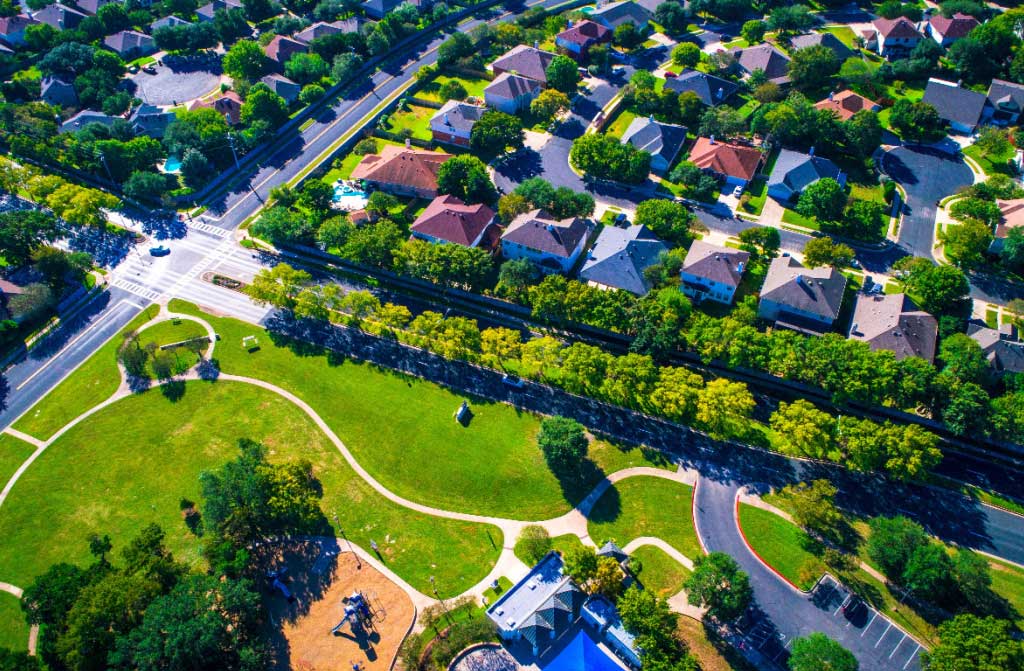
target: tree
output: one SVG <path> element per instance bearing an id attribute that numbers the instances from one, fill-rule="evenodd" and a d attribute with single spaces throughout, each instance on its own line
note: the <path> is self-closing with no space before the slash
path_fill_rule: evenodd
<path id="1" fill-rule="evenodd" d="M 741 242 L 747 245 L 754 246 L 759 255 L 764 258 L 773 258 L 777 253 L 781 245 L 781 238 L 778 229 L 768 226 L 758 226 L 741 231 L 738 236 Z"/>
<path id="2" fill-rule="evenodd" d="M 452 100 L 465 100 L 468 96 L 468 92 L 462 82 L 456 79 L 450 79 L 442 84 L 437 92 L 444 101 Z"/>
<path id="3" fill-rule="evenodd" d="M 880 203 L 861 200 L 851 200 L 844 212 L 842 222 L 834 226 L 835 229 L 845 236 L 861 240 L 876 241 L 882 238 L 888 221 L 886 207 Z M 830 224 L 829 228 L 833 228 Z"/>
<path id="4" fill-rule="evenodd" d="M 907 274 L 902 278 L 907 291 L 911 293 L 923 310 L 936 315 L 953 313 L 961 308 L 968 296 L 969 284 L 962 270 L 952 266 L 937 266 L 927 260 L 908 257 L 907 260 L 900 260 L 895 264 L 895 268 Z"/>
<path id="5" fill-rule="evenodd" d="M 489 155 L 498 155 L 510 150 L 514 152 L 522 148 L 525 139 L 522 122 L 519 118 L 496 110 L 485 111 L 472 127 L 470 139 L 470 145 L 473 150 Z"/>
<path id="6" fill-rule="evenodd" d="M 929 671 L 958 671 L 965 668 L 974 671 L 1021 671 L 1024 667 L 1024 643 L 1014 639 L 1011 633 L 1011 622 L 990 617 L 981 618 L 964 613 L 939 625 L 939 644 L 922 655 L 925 668 Z"/>
<path id="7" fill-rule="evenodd" d="M 623 582 L 624 574 L 617 560 L 609 556 L 598 557 L 596 571 L 592 581 L 592 592 L 603 595 L 609 599 L 616 600 L 623 591 Z"/>
<path id="8" fill-rule="evenodd" d="M 688 16 L 685 8 L 683 4 L 674 0 L 663 2 L 657 6 L 654 15 L 655 21 L 665 29 L 670 35 L 679 34 L 685 31 L 688 21 Z"/>
<path id="9" fill-rule="evenodd" d="M 302 192 L 299 198 L 299 203 L 321 216 L 330 211 L 333 203 L 334 189 L 323 180 L 309 180 L 303 184 Z"/>
<path id="10" fill-rule="evenodd" d="M 557 473 L 567 473 L 578 472 L 587 458 L 588 441 L 583 428 L 577 421 L 565 417 L 556 416 L 543 419 L 538 437 L 538 443 L 550 468 Z"/>
<path id="11" fill-rule="evenodd" d="M 783 450 L 789 454 L 820 459 L 838 460 L 835 438 L 835 420 L 827 413 L 820 410 L 804 399 L 798 399 L 791 403 L 780 402 L 778 409 L 771 415 L 770 422 L 771 427 L 784 442 Z"/>
<path id="12" fill-rule="evenodd" d="M 248 125 L 263 122 L 271 129 L 276 129 L 286 122 L 289 116 L 287 104 L 281 96 L 275 93 L 265 84 L 261 82 L 251 88 L 246 99 L 241 108 L 241 121 Z"/>
<path id="13" fill-rule="evenodd" d="M 943 339 L 940 347 L 939 358 L 944 364 L 943 373 L 948 374 L 959 381 L 966 382 L 983 383 L 989 375 L 989 363 L 984 352 L 978 342 L 966 334 L 956 333 Z"/>
<path id="14" fill-rule="evenodd" d="M 564 556 L 564 571 L 576 582 L 581 585 L 585 585 L 593 579 L 598 569 L 598 557 L 593 547 L 579 545 L 568 550 Z"/>
<path id="15" fill-rule="evenodd" d="M 56 301 L 52 291 L 46 284 L 38 283 L 31 283 L 24 286 L 21 293 L 11 296 L 7 306 L 12 318 L 16 320 L 31 321 L 43 316 L 54 307 Z"/>
<path id="16" fill-rule="evenodd" d="M 613 40 L 614 44 L 628 50 L 638 46 L 645 40 L 643 35 L 632 22 L 627 22 L 616 27 L 613 33 Z"/>
<path id="17" fill-rule="evenodd" d="M 788 71 L 793 85 L 798 88 L 811 90 L 826 85 L 832 77 L 839 72 L 840 64 L 835 52 L 823 44 L 795 50 L 788 66 Z"/>
<path id="18" fill-rule="evenodd" d="M 290 309 L 294 307 L 294 298 L 300 288 L 311 281 L 311 276 L 307 272 L 295 269 L 285 263 L 281 263 L 269 268 L 261 270 L 246 289 L 246 293 L 259 305 L 268 305 L 279 308 Z"/>
<path id="19" fill-rule="evenodd" d="M 522 298 L 525 294 L 527 288 L 539 281 L 541 274 L 535 265 L 526 258 L 504 261 L 499 270 L 499 290 L 515 298 Z"/>
<path id="20" fill-rule="evenodd" d="M 952 564 L 950 557 L 943 546 L 929 541 L 914 548 L 907 560 L 900 582 L 918 597 L 938 603 L 946 603 L 954 587 L 953 583 Z"/>
<path id="21" fill-rule="evenodd" d="M 985 43 L 970 35 L 956 41 L 950 46 L 946 55 L 958 74 L 962 75 L 965 80 L 972 83 L 978 83 L 989 80 L 998 75 L 1001 68 L 999 63 L 992 56 L 990 49 Z"/>
<path id="22" fill-rule="evenodd" d="M 948 209 L 953 218 L 962 221 L 975 220 L 993 226 L 1001 220 L 1002 216 L 998 206 L 991 200 L 973 197 L 957 199 Z"/>
<path id="23" fill-rule="evenodd" d="M 125 196 L 132 199 L 151 202 L 155 200 L 158 201 L 167 189 L 167 179 L 165 175 L 153 172 L 136 170 L 130 174 L 128 179 L 124 184 L 123 189 Z"/>
<path id="24" fill-rule="evenodd" d="M 846 195 L 842 186 L 833 178 L 825 177 L 807 186 L 800 195 L 796 208 L 797 212 L 806 217 L 811 217 L 820 221 L 833 222 L 841 219 L 846 203 Z"/>
<path id="25" fill-rule="evenodd" d="M 756 405 L 752 395 L 743 383 L 732 382 L 724 378 L 718 378 L 708 383 L 698 397 L 696 420 L 707 428 L 708 432 L 715 436 L 722 437 L 749 417 Z"/>
<path id="26" fill-rule="evenodd" d="M 713 552 L 696 558 L 693 572 L 686 583 L 689 605 L 707 608 L 707 614 L 721 623 L 734 620 L 744 613 L 752 600 L 753 593 L 748 576 L 729 555 L 719 552 Z"/>
<path id="27" fill-rule="evenodd" d="M 823 633 L 816 632 L 806 636 L 793 639 L 790 656 L 788 660 L 788 666 L 791 671 L 858 671 L 859 665 L 854 655 L 840 644 Z"/>
<path id="28" fill-rule="evenodd" d="M 309 105 L 316 101 L 322 99 L 326 92 L 325 89 L 320 84 L 308 84 L 301 89 L 299 96 L 299 102 L 303 105 Z"/>
<path id="29" fill-rule="evenodd" d="M 699 134 L 705 137 L 709 137 L 713 135 L 717 138 L 724 139 L 737 136 L 743 134 L 747 128 L 746 118 L 736 110 L 726 105 L 708 108 L 700 118 Z"/>
<path id="30" fill-rule="evenodd" d="M 921 526 L 905 517 L 898 516 L 894 517 L 875 517 L 869 523 L 871 531 L 867 545 L 868 555 L 879 567 L 886 576 L 897 581 L 903 576 L 909 559 L 916 548 L 929 542 L 926 534 Z"/>
<path id="31" fill-rule="evenodd" d="M 984 255 L 988 250 L 993 238 L 989 225 L 977 220 L 969 219 L 958 225 L 949 225 L 941 234 L 946 256 L 958 266 L 964 268 L 970 268 L 980 265 L 984 260 Z"/>
<path id="32" fill-rule="evenodd" d="M 449 194 L 461 199 L 466 204 L 481 203 L 493 203 L 497 195 L 496 190 L 487 172 L 486 166 L 477 156 L 467 155 L 460 155 L 452 158 L 443 163 L 438 172 L 438 192 L 442 194 Z"/>
<path id="33" fill-rule="evenodd" d="M 571 94 L 576 92 L 580 79 L 577 63 L 568 57 L 563 55 L 557 55 L 552 60 L 545 71 L 548 86 L 553 88 L 566 94 Z"/>
<path id="34" fill-rule="evenodd" d="M 222 66 L 225 72 L 234 79 L 239 80 L 256 81 L 266 72 L 268 65 L 268 60 L 259 44 L 251 40 L 239 40 L 227 51 L 222 60 Z"/>
<path id="35" fill-rule="evenodd" d="M 838 268 L 847 267 L 855 257 L 853 250 L 847 245 L 833 242 L 830 237 L 811 238 L 805 245 L 804 252 L 804 260 L 807 267 L 812 268 L 829 265 Z"/>
<path id="36" fill-rule="evenodd" d="M 1007 131 L 993 126 L 986 125 L 979 129 L 974 145 L 988 155 L 1002 156 L 1011 151 L 1012 147 Z"/>
<path id="37" fill-rule="evenodd" d="M 671 55 L 672 63 L 688 68 L 693 68 L 699 63 L 701 54 L 700 48 L 695 44 L 691 42 L 682 42 L 672 49 Z"/>
<path id="38" fill-rule="evenodd" d="M 357 54 L 351 53 L 343 53 L 337 55 L 332 62 L 331 76 L 336 83 L 342 83 L 346 82 L 355 76 L 363 64 L 363 58 Z"/>
<path id="39" fill-rule="evenodd" d="M 307 218 L 300 213 L 280 206 L 274 206 L 264 212 L 251 228 L 252 234 L 274 244 L 293 243 L 307 241 L 312 237 L 312 228 Z"/>
<path id="40" fill-rule="evenodd" d="M 62 292 L 67 281 L 78 283 L 82 281 L 93 264 L 92 256 L 85 252 L 67 252 L 54 247 L 41 247 L 33 252 L 33 261 L 37 269 L 46 279 L 52 291 L 58 295 Z"/>
<path id="41" fill-rule="evenodd" d="M 827 480 L 819 479 L 809 483 L 804 482 L 786 486 L 782 493 L 787 497 L 792 508 L 793 519 L 795 523 L 824 537 L 833 537 L 843 519 L 834 501 L 838 489 Z"/>
<path id="42" fill-rule="evenodd" d="M 54 215 L 38 210 L 13 210 L 0 213 L 0 251 L 9 266 L 17 267 L 29 261 L 33 251 L 43 244 L 54 241 L 60 233 Z"/>
<path id="43" fill-rule="evenodd" d="M 552 541 L 546 529 L 540 525 L 527 525 L 521 531 L 516 542 L 515 548 L 516 554 L 529 564 L 534 566 L 552 549 Z"/>
<path id="44" fill-rule="evenodd" d="M 650 199 L 640 203 L 636 209 L 635 224 L 647 227 L 657 236 L 675 245 L 684 245 L 692 239 L 690 227 L 694 220 L 694 215 L 681 204 L 670 200 L 660 199 Z"/>
<path id="45" fill-rule="evenodd" d="M 750 44 L 757 44 L 762 41 L 767 28 L 764 22 L 760 20 L 751 20 L 745 22 L 741 28 L 741 37 Z"/>
<path id="46" fill-rule="evenodd" d="M 574 139 L 570 153 L 570 161 L 578 169 L 597 179 L 609 179 L 632 184 L 640 184 L 646 180 L 650 172 L 651 155 L 628 144 L 622 144 L 615 138 L 602 134 L 586 134 Z"/>
<path id="47" fill-rule="evenodd" d="M 922 101 L 912 102 L 905 98 L 899 98 L 890 110 L 890 125 L 904 140 L 921 142 L 935 140 L 944 134 L 942 122 L 935 107 Z"/>
<path id="48" fill-rule="evenodd" d="M 863 159 L 869 157 L 881 143 L 883 129 L 876 113 L 869 110 L 860 110 L 842 125 L 845 146 L 855 155 Z"/>
<path id="49" fill-rule="evenodd" d="M 242 6 L 246 18 L 254 22 L 260 22 L 273 16 L 280 11 L 280 7 L 271 0 L 242 0 Z"/>
<path id="50" fill-rule="evenodd" d="M 321 56 L 315 53 L 296 53 L 285 64 L 285 75 L 301 85 L 315 83 L 327 76 L 329 68 Z"/>
<path id="51" fill-rule="evenodd" d="M 569 98 L 563 92 L 553 89 L 544 89 L 530 104 L 530 113 L 541 119 L 550 120 L 559 114 L 563 113 L 569 109 L 571 104 Z"/>

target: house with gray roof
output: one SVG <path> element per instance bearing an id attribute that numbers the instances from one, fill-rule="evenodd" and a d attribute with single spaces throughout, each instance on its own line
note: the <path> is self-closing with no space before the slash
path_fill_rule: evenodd
<path id="1" fill-rule="evenodd" d="M 854 52 L 844 44 L 832 33 L 810 33 L 793 37 L 790 41 L 791 47 L 795 50 L 807 48 L 815 46 L 824 46 L 830 49 L 835 55 L 838 61 L 841 62 L 854 55 Z"/>
<path id="2" fill-rule="evenodd" d="M 731 81 L 692 69 L 686 69 L 676 76 L 665 80 L 664 88 L 679 94 L 686 92 L 693 92 L 706 106 L 713 107 L 724 102 L 738 90 L 739 85 Z"/>
<path id="3" fill-rule="evenodd" d="M 366 21 L 360 17 L 352 17 L 347 19 L 331 22 L 317 22 L 294 34 L 293 38 L 308 44 L 318 38 L 335 34 L 339 34 L 358 33 Z"/>
<path id="4" fill-rule="evenodd" d="M 810 334 L 819 334 L 829 330 L 840 312 L 847 280 L 844 275 L 831 267 L 806 268 L 793 257 L 780 257 L 773 260 L 769 267 L 761 290 L 758 311 L 759 317 L 775 322 L 775 326 Z"/>
<path id="5" fill-rule="evenodd" d="M 153 22 L 150 26 L 150 32 L 152 33 L 162 28 L 172 27 L 189 26 L 193 23 L 173 15 L 169 15 Z"/>
<path id="6" fill-rule="evenodd" d="M 893 352 L 897 360 L 914 356 L 930 362 L 934 360 L 938 335 L 938 322 L 932 315 L 919 309 L 905 294 L 887 294 L 879 295 L 858 293 L 849 335 L 850 339 L 868 343 L 872 350 L 885 350 Z"/>
<path id="7" fill-rule="evenodd" d="M 469 147 L 472 129 L 475 124 L 488 109 L 483 106 L 475 105 L 456 100 L 448 100 L 434 115 L 429 122 L 433 138 L 436 142 L 464 147 Z"/>
<path id="8" fill-rule="evenodd" d="M 731 306 L 750 256 L 748 252 L 695 240 L 692 244 L 683 262 L 680 273 L 682 292 L 696 302 L 707 300 Z"/>
<path id="9" fill-rule="evenodd" d="M 118 0 L 77 0 L 75 3 L 80 10 L 93 15 L 97 14 L 100 8 L 109 4 L 113 4 L 120 1 Z"/>
<path id="10" fill-rule="evenodd" d="M 668 247 L 643 225 L 633 225 L 626 228 L 604 226 L 579 273 L 579 280 L 602 289 L 618 289 L 642 296 L 650 291 L 651 286 L 644 276 L 644 270 L 659 261 L 660 255 L 668 251 Z"/>
<path id="11" fill-rule="evenodd" d="M 771 44 L 765 43 L 744 48 L 735 47 L 728 51 L 734 57 L 739 68 L 748 76 L 758 70 L 763 72 L 768 80 L 779 85 L 788 84 L 790 80 L 788 73 L 790 58 L 780 50 Z"/>
<path id="12" fill-rule="evenodd" d="M 241 9 L 242 7 L 240 0 L 212 0 L 214 1 L 200 7 L 196 11 L 197 18 L 201 22 L 209 22 L 214 20 L 216 12 L 222 9 L 226 10 L 237 9 Z"/>
<path id="13" fill-rule="evenodd" d="M 999 329 L 992 329 L 983 322 L 973 321 L 968 324 L 967 334 L 978 343 L 981 348 L 994 372 L 998 375 L 1009 373 L 1024 373 L 1024 342 L 1020 341 L 1016 328 L 1009 324 L 1002 324 Z"/>
<path id="14" fill-rule="evenodd" d="M 79 112 L 62 123 L 59 128 L 59 133 L 74 132 L 80 130 L 89 124 L 94 123 L 99 123 L 109 127 L 122 118 L 108 115 L 101 112 L 87 109 Z"/>
<path id="15" fill-rule="evenodd" d="M 484 90 L 484 99 L 487 106 L 512 115 L 528 109 L 531 103 L 539 94 L 544 86 L 539 82 L 517 74 L 505 73 L 496 77 Z"/>
<path id="16" fill-rule="evenodd" d="M 104 38 L 104 45 L 126 60 L 154 53 L 157 49 L 155 42 L 151 36 L 134 30 L 123 30 Z"/>
<path id="17" fill-rule="evenodd" d="M 622 0 L 604 5 L 600 3 L 589 15 L 590 19 L 614 31 L 617 27 L 631 22 L 640 32 L 646 31 L 653 16 L 651 12 L 632 0 Z"/>
<path id="18" fill-rule="evenodd" d="M 302 88 L 299 84 L 284 76 L 278 73 L 271 73 L 261 78 L 260 81 L 265 84 L 275 93 L 283 98 L 289 105 L 297 100 Z"/>
<path id="19" fill-rule="evenodd" d="M 74 86 L 70 83 L 54 76 L 47 76 L 42 79 L 40 86 L 40 99 L 48 104 L 59 107 L 65 108 L 78 106 L 79 102 Z"/>
<path id="20" fill-rule="evenodd" d="M 496 76 L 505 73 L 513 73 L 536 81 L 546 85 L 547 80 L 546 69 L 557 54 L 524 45 L 517 45 L 489 65 Z"/>
<path id="21" fill-rule="evenodd" d="M 55 2 L 32 14 L 32 18 L 37 22 L 46 24 L 58 30 L 74 30 L 88 15 L 81 11 Z"/>
<path id="22" fill-rule="evenodd" d="M 167 128 L 176 118 L 175 113 L 150 104 L 144 103 L 134 110 L 129 121 L 135 133 L 155 138 L 162 138 Z"/>
<path id="23" fill-rule="evenodd" d="M 968 135 L 973 133 L 980 121 L 987 101 L 986 95 L 960 87 L 955 83 L 933 78 L 929 78 L 923 97 L 923 102 L 933 105 L 936 109 L 940 118 L 948 123 L 953 130 Z"/>
<path id="24" fill-rule="evenodd" d="M 6 17 L 0 17 L 0 42 L 5 43 L 13 47 L 17 47 L 25 44 L 25 32 L 28 26 L 38 23 L 38 21 L 27 15 L 22 14 Z"/>
<path id="25" fill-rule="evenodd" d="M 993 79 L 988 90 L 987 101 L 983 115 L 985 121 L 1001 126 L 1017 124 L 1024 107 L 1024 84 L 997 79 Z"/>
<path id="26" fill-rule="evenodd" d="M 365 0 L 360 6 L 368 17 L 378 20 L 383 19 L 385 15 L 403 4 L 409 4 L 418 8 L 422 8 L 430 3 L 419 0 Z"/>
<path id="27" fill-rule="evenodd" d="M 587 220 L 577 217 L 558 220 L 542 209 L 536 209 L 519 215 L 511 222 L 501 236 L 501 245 L 502 255 L 508 259 L 526 259 L 537 265 L 541 271 L 546 273 L 557 272 L 568 273 L 582 253 L 594 226 Z"/>
<path id="28" fill-rule="evenodd" d="M 640 150 L 647 151 L 651 156 L 651 168 L 654 173 L 666 173 L 675 161 L 686 139 L 687 131 L 686 127 L 679 125 L 660 122 L 651 117 L 635 117 L 621 137 L 622 144 L 629 144 Z"/>
<path id="29" fill-rule="evenodd" d="M 781 150 L 767 182 L 767 194 L 784 204 L 798 197 L 805 188 L 824 178 L 832 178 L 845 188 L 846 176 L 830 159 L 813 155 L 814 148 L 807 154 L 785 149 Z"/>

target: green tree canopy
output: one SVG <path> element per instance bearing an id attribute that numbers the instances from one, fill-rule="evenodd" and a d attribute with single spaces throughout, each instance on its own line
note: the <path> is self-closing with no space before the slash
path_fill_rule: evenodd
<path id="1" fill-rule="evenodd" d="M 713 552 L 696 558 L 693 572 L 687 581 L 686 586 L 690 605 L 707 608 L 707 614 L 720 622 L 732 621 L 744 613 L 752 600 L 753 593 L 748 576 L 729 555 L 719 552 Z"/>
<path id="2" fill-rule="evenodd" d="M 557 473 L 570 473 L 579 471 L 587 458 L 587 453 L 589 442 L 585 434 L 583 426 L 576 421 L 565 417 L 557 416 L 543 419 L 537 441 L 550 468 Z"/>
<path id="3" fill-rule="evenodd" d="M 442 194 L 450 194 L 469 204 L 476 203 L 493 203 L 497 196 L 496 190 L 487 172 L 486 165 L 476 156 L 466 154 L 453 157 L 441 165 L 438 174 L 438 192 Z"/>
<path id="4" fill-rule="evenodd" d="M 821 632 L 816 632 L 804 637 L 799 637 L 793 640 L 788 661 L 789 671 L 858 671 L 859 665 L 853 654 L 836 641 Z"/>

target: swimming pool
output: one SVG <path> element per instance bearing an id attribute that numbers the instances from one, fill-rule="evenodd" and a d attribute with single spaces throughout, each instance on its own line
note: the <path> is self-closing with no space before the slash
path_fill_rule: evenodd
<path id="1" fill-rule="evenodd" d="M 553 660 L 543 667 L 543 671 L 623 671 L 624 667 L 600 648 L 585 630 L 580 629 L 573 638 L 559 653 Z"/>
<path id="2" fill-rule="evenodd" d="M 179 158 L 172 155 L 167 158 L 162 166 L 162 170 L 167 173 L 176 173 L 180 172 L 181 166 L 181 162 Z"/>
<path id="3" fill-rule="evenodd" d="M 368 200 L 368 195 L 364 191 L 355 188 L 347 184 L 336 184 L 334 188 L 333 202 L 342 209 L 353 210 L 364 208 Z"/>

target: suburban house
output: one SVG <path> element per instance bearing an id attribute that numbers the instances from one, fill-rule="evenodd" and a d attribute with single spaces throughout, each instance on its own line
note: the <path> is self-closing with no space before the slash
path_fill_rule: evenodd
<path id="1" fill-rule="evenodd" d="M 463 147 L 468 147 L 473 126 L 487 110 L 485 107 L 456 100 L 449 100 L 434 114 L 430 121 L 430 127 L 433 139 L 437 142 Z"/>
<path id="2" fill-rule="evenodd" d="M 985 120 L 1001 126 L 1017 124 L 1024 107 L 1024 84 L 1020 84 L 1003 80 L 993 79 L 989 87 L 984 115 Z"/>
<path id="3" fill-rule="evenodd" d="M 748 252 L 695 240 L 692 244 L 681 267 L 681 291 L 696 302 L 707 300 L 731 306 L 736 291 L 742 280 L 743 273 L 750 256 Z"/>
<path id="4" fill-rule="evenodd" d="M 777 257 L 769 266 L 760 294 L 758 317 L 775 322 L 776 327 L 812 334 L 819 334 L 830 329 L 840 312 L 847 280 L 844 275 L 831 267 L 806 268 L 793 257 Z"/>
<path id="5" fill-rule="evenodd" d="M 437 195 L 437 176 L 440 165 L 451 158 L 450 154 L 415 149 L 387 144 L 379 154 L 370 154 L 365 156 L 351 173 L 351 178 L 364 180 L 370 187 L 400 196 L 428 198 L 434 199 Z"/>
<path id="6" fill-rule="evenodd" d="M 335 34 L 339 34 L 358 33 L 365 21 L 358 17 L 353 17 L 348 19 L 331 22 L 317 22 L 298 32 L 293 35 L 293 39 L 309 44 L 317 38 Z"/>
<path id="7" fill-rule="evenodd" d="M 999 208 L 1001 215 L 1000 221 L 996 224 L 993 240 L 989 248 L 990 253 L 998 254 L 1002 252 L 1004 241 L 1012 229 L 1024 229 L 1024 198 L 1007 200 L 997 199 L 996 203 Z"/>
<path id="8" fill-rule="evenodd" d="M 509 224 L 501 237 L 501 247 L 503 256 L 508 259 L 527 259 L 534 263 L 544 272 L 558 272 L 567 273 L 573 266 L 583 251 L 589 236 L 594 226 L 586 220 L 576 217 L 560 220 L 556 219 L 542 209 L 536 209 L 518 216 Z"/>
<path id="9" fill-rule="evenodd" d="M 529 108 L 530 104 L 541 92 L 543 86 L 540 82 L 515 74 L 505 73 L 496 77 L 484 90 L 484 98 L 486 105 L 497 110 L 513 115 Z"/>
<path id="10" fill-rule="evenodd" d="M 203 108 L 211 108 L 215 110 L 223 116 L 229 125 L 235 125 L 239 123 L 241 119 L 241 109 L 244 102 L 236 92 L 230 90 L 211 100 L 196 100 L 189 106 L 189 110 L 193 110 Z"/>
<path id="11" fill-rule="evenodd" d="M 887 59 L 907 57 L 913 49 L 924 37 L 917 29 L 914 23 L 907 18 L 902 16 L 894 19 L 877 18 L 873 23 L 873 28 L 865 31 L 862 34 L 865 39 L 866 46 Z"/>
<path id="12" fill-rule="evenodd" d="M 97 14 L 100 8 L 109 4 L 112 4 L 121 0 L 78 0 L 74 3 L 78 8 L 87 13 L 93 15 Z"/>
<path id="13" fill-rule="evenodd" d="M 623 0 L 603 5 L 599 2 L 594 10 L 589 15 L 590 19 L 613 31 L 619 26 L 629 23 L 633 24 L 639 32 L 645 32 L 648 28 L 653 15 L 646 9 L 632 0 Z"/>
<path id="14" fill-rule="evenodd" d="M 836 93 L 829 93 L 827 98 L 816 103 L 815 107 L 819 109 L 830 110 L 834 112 L 840 121 L 846 121 L 862 110 L 877 112 L 882 108 L 880 104 L 856 93 L 851 90 L 847 89 Z"/>
<path id="15" fill-rule="evenodd" d="M 776 47 L 770 44 L 764 43 L 759 45 L 743 48 L 736 47 L 729 50 L 735 59 L 738 66 L 748 76 L 758 70 L 762 71 L 769 81 L 780 85 L 788 84 L 790 80 L 788 73 L 790 58 Z"/>
<path id="16" fill-rule="evenodd" d="M 967 334 L 979 344 L 989 363 L 994 372 L 999 375 L 1007 373 L 1024 373 L 1024 342 L 1020 341 L 1015 327 L 1009 324 L 1003 324 L 997 329 L 989 328 L 985 323 L 973 321 L 968 324 Z"/>
<path id="17" fill-rule="evenodd" d="M 926 25 L 925 31 L 940 45 L 947 48 L 957 40 L 967 36 L 975 28 L 981 24 L 972 16 L 958 12 L 952 17 L 946 17 L 941 14 L 933 15 Z"/>
<path id="18" fill-rule="evenodd" d="M 270 73 L 259 80 L 266 85 L 275 93 L 283 98 L 289 104 L 297 100 L 302 88 L 301 85 L 282 75 L 277 73 Z"/>
<path id="19" fill-rule="evenodd" d="M 591 20 L 584 20 L 573 25 L 571 21 L 567 29 L 557 34 L 555 38 L 555 43 L 557 47 L 578 61 L 583 61 L 586 57 L 590 48 L 594 45 L 611 41 L 613 32 L 608 28 Z"/>
<path id="20" fill-rule="evenodd" d="M 193 24 L 191 22 L 180 18 L 174 15 L 170 15 L 159 19 L 150 24 L 150 32 L 152 33 L 162 28 L 170 27 L 189 26 Z"/>
<path id="21" fill-rule="evenodd" d="M 419 0 L 365 0 L 360 6 L 368 17 L 377 20 L 383 19 L 387 14 L 402 4 L 410 4 L 418 8 L 426 6 L 429 3 Z"/>
<path id="22" fill-rule="evenodd" d="M 730 185 L 746 186 L 756 175 L 764 158 L 763 152 L 753 147 L 717 141 L 713 138 L 698 137 L 690 152 L 688 160 L 707 172 L 721 177 Z"/>
<path id="23" fill-rule="evenodd" d="M 955 83 L 933 78 L 929 78 L 923 97 L 923 102 L 933 105 L 936 109 L 940 118 L 949 123 L 952 130 L 965 134 L 973 133 L 980 121 L 987 101 L 986 95 L 960 87 Z"/>
<path id="24" fill-rule="evenodd" d="M 897 360 L 913 356 L 932 362 L 935 356 L 938 333 L 938 322 L 932 315 L 919 309 L 905 294 L 890 294 L 878 295 L 858 293 L 849 334 L 850 339 L 866 342 L 872 350 L 885 350 L 893 352 Z"/>
<path id="25" fill-rule="evenodd" d="M 810 33 L 793 37 L 790 41 L 791 48 L 795 50 L 807 48 L 815 46 L 824 46 L 833 51 L 837 59 L 840 63 L 854 55 L 853 51 L 839 40 L 833 33 Z"/>
<path id="26" fill-rule="evenodd" d="M 155 138 L 162 138 L 167 128 L 176 118 L 175 112 L 145 103 L 134 110 L 128 121 L 131 125 L 134 132 L 139 135 L 145 135 Z"/>
<path id="27" fill-rule="evenodd" d="M 58 3 L 47 6 L 31 15 L 34 20 L 39 23 L 44 23 L 58 30 L 74 30 L 88 15 L 81 11 Z"/>
<path id="28" fill-rule="evenodd" d="M 665 79 L 664 89 L 670 90 L 678 94 L 686 92 L 694 92 L 703 104 L 712 107 L 716 106 L 731 97 L 738 89 L 739 85 L 728 80 L 695 70 L 687 69 L 678 74 L 675 78 Z"/>
<path id="29" fill-rule="evenodd" d="M 602 289 L 619 289 L 641 296 L 650 291 L 651 286 L 644 276 L 644 270 L 658 262 L 661 254 L 668 251 L 668 247 L 643 225 L 633 225 L 628 227 L 604 226 L 579 273 L 579 280 Z"/>
<path id="30" fill-rule="evenodd" d="M 518 74 L 546 85 L 547 79 L 546 70 L 556 54 L 525 45 L 518 45 L 494 61 L 490 66 L 495 76 L 507 73 Z"/>
<path id="31" fill-rule="evenodd" d="M 8 308 L 8 304 L 11 297 L 20 295 L 24 293 L 24 287 L 4 279 L 0 279 L 0 318 L 9 320 L 12 316 Z"/>
<path id="32" fill-rule="evenodd" d="M 1 41 L 12 47 L 18 47 L 25 43 L 25 32 L 28 26 L 39 22 L 25 14 L 6 17 L 0 17 L 0 41 Z"/>
<path id="33" fill-rule="evenodd" d="M 65 108 L 72 107 L 77 107 L 79 102 L 76 92 L 72 84 L 54 76 L 46 76 L 41 80 L 40 87 L 40 97 L 42 101 L 54 106 Z"/>
<path id="34" fill-rule="evenodd" d="M 804 189 L 823 178 L 832 178 L 845 188 L 846 176 L 830 159 L 814 155 L 813 147 L 808 154 L 785 149 L 781 150 L 767 182 L 767 194 L 784 204 L 797 198 Z"/>
<path id="35" fill-rule="evenodd" d="M 308 46 L 302 42 L 296 40 L 285 36 L 277 35 L 264 47 L 264 53 L 268 58 L 276 63 L 278 67 L 283 68 L 284 64 L 294 55 L 300 53 L 306 53 L 308 50 Z"/>
<path id="36" fill-rule="evenodd" d="M 79 112 L 63 122 L 58 129 L 59 133 L 73 132 L 80 130 L 89 124 L 94 123 L 98 123 L 108 127 L 114 124 L 115 121 L 124 120 L 119 116 L 111 116 L 98 111 L 90 110 L 86 109 Z"/>
<path id="37" fill-rule="evenodd" d="M 687 128 L 680 125 L 665 123 L 657 121 L 652 117 L 635 117 L 621 137 L 621 142 L 647 152 L 651 154 L 651 170 L 657 173 L 666 173 L 674 162 L 686 140 Z"/>
<path id="38" fill-rule="evenodd" d="M 637 645 L 634 636 L 626 630 L 613 603 L 605 597 L 599 594 L 590 597 L 583 605 L 582 619 L 589 624 L 600 634 L 600 638 L 614 654 L 624 661 L 627 668 L 640 668 L 642 663 Z M 601 664 L 588 665 L 584 668 L 603 668 Z M 567 668 L 558 665 L 557 657 L 552 664 L 555 668 Z M 602 557 L 600 549 L 597 554 Z"/>
<path id="39" fill-rule="evenodd" d="M 104 45 L 123 58 L 127 60 L 154 53 L 157 49 L 154 39 L 147 34 L 131 30 L 124 30 L 108 36 L 104 40 Z"/>
<path id="40" fill-rule="evenodd" d="M 471 247 L 476 247 L 487 241 L 494 243 L 494 237 L 490 235 L 490 229 L 495 228 L 495 212 L 488 206 L 481 204 L 468 205 L 453 195 L 440 195 L 429 204 L 411 226 L 411 237 L 433 243 L 448 243 Z"/>
<path id="41" fill-rule="evenodd" d="M 213 21 L 216 13 L 219 10 L 241 9 L 242 7 L 240 0 L 213 0 L 213 1 L 197 9 L 196 12 L 197 17 L 200 22 L 208 22 Z"/>

